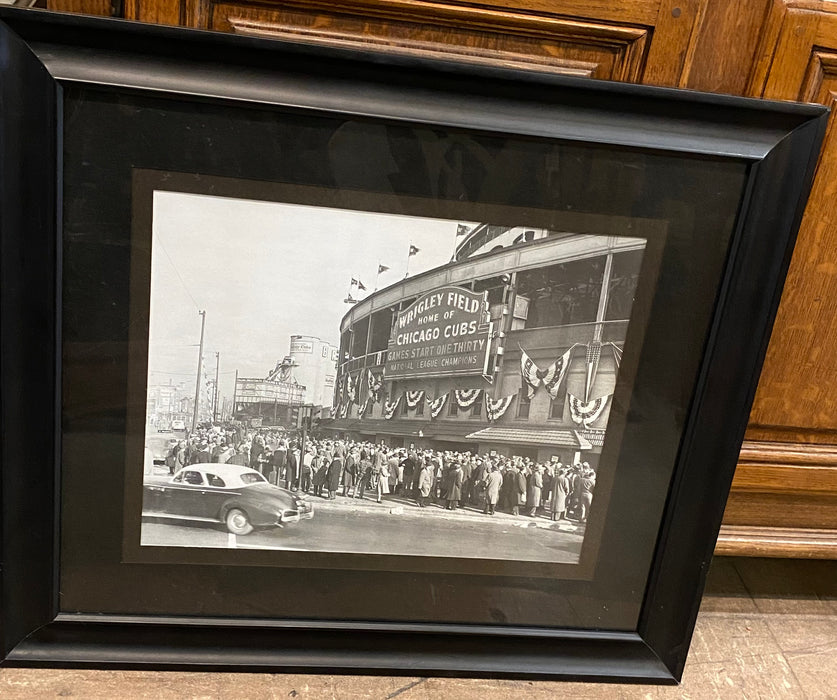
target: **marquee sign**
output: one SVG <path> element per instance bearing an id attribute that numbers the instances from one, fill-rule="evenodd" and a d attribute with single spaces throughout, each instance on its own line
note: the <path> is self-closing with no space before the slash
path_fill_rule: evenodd
<path id="1" fill-rule="evenodd" d="M 489 320 L 486 292 L 476 293 L 459 287 L 449 286 L 434 290 L 417 299 L 412 305 L 398 314 L 388 345 L 384 373 L 387 380 L 426 377 L 486 374 L 490 341 L 491 324 Z"/>
<path id="2" fill-rule="evenodd" d="M 289 404 L 293 402 L 301 402 L 304 394 L 305 387 L 301 385 L 253 378 L 237 378 L 235 390 L 236 402 L 244 404 L 261 403 L 270 403 Z"/>

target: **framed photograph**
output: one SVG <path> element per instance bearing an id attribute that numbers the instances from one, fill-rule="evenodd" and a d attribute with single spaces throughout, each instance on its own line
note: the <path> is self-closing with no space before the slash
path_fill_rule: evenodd
<path id="1" fill-rule="evenodd" d="M 508 69 L 5 9 L 0 12 L 0 179 L 2 395 L 2 656 L 5 664 L 449 674 L 675 682 L 679 680 L 778 299 L 826 122 L 825 108 L 605 83 Z"/>

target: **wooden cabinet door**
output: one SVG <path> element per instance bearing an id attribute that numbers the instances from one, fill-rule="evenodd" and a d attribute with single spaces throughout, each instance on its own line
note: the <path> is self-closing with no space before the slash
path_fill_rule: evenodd
<path id="1" fill-rule="evenodd" d="M 422 0 L 346 0 L 338 4 L 316 0 L 297 0 L 250 2 L 235 0 L 192 0 L 168 1 L 126 0 L 125 17 L 149 22 L 176 24 L 253 36 L 282 38 L 338 46 L 361 45 L 392 53 L 451 57 L 461 60 L 533 69 L 594 78 L 665 85 L 679 85 L 700 15 L 700 0 L 627 0 L 617 3 L 604 0 L 507 0 L 497 5 L 450 0 L 437 2 Z"/>
<path id="2" fill-rule="evenodd" d="M 750 419 L 750 424 L 727 508 L 721 551 L 750 542 L 750 549 L 764 548 L 763 553 L 837 557 L 837 128 L 832 114 L 812 191 L 799 234 Z M 758 97 L 823 103 L 834 109 L 837 95 L 837 2 L 785 1 L 775 2 L 767 17 L 748 92 Z"/>

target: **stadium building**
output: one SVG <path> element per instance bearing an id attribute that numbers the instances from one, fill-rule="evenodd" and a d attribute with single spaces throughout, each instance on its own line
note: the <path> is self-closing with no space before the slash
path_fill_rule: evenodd
<path id="1" fill-rule="evenodd" d="M 539 461 L 584 459 L 596 466 L 600 454 L 645 245 L 643 238 L 552 232 L 541 229 L 480 225 L 467 235 L 448 264 L 405 279 L 376 292 L 354 305 L 342 320 L 339 360 L 332 420 L 321 425 L 337 434 L 397 446 L 522 455 Z"/>

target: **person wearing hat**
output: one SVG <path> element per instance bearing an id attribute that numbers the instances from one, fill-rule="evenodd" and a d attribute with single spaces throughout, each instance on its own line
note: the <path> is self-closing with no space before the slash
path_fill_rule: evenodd
<path id="1" fill-rule="evenodd" d="M 209 463 L 211 456 L 209 450 L 209 443 L 204 439 L 199 445 L 198 449 L 191 454 L 190 464 L 194 464 Z"/>
<path id="2" fill-rule="evenodd" d="M 442 485 L 443 497 L 446 501 L 446 510 L 456 510 L 462 497 L 462 487 L 464 479 L 462 468 L 458 460 L 451 462 L 442 478 Z"/>
<path id="3" fill-rule="evenodd" d="M 525 506 L 527 493 L 527 482 L 524 465 L 520 462 L 517 466 L 512 475 L 516 489 L 515 493 L 516 497 L 512 510 L 512 515 L 519 515 L 519 510 L 520 506 Z"/>
<path id="4" fill-rule="evenodd" d="M 344 464 L 343 449 L 336 449 L 334 454 L 328 465 L 321 468 L 326 472 L 324 480 L 329 500 L 334 500 L 338 489 L 343 470 Z"/>
<path id="5" fill-rule="evenodd" d="M 485 489 L 484 493 L 485 505 L 483 512 L 490 515 L 494 515 L 496 506 L 499 500 L 501 489 L 503 482 L 503 477 L 497 466 L 492 466 L 484 478 L 484 483 Z"/>
<path id="6" fill-rule="evenodd" d="M 567 502 L 571 489 L 570 481 L 567 475 L 567 471 L 562 466 L 560 462 L 556 462 L 554 466 L 555 472 L 553 478 L 551 490 L 551 502 L 550 506 L 551 518 L 554 522 L 563 519 L 566 513 L 567 507 Z"/>
<path id="7" fill-rule="evenodd" d="M 427 459 L 422 459 L 417 479 L 417 499 L 419 507 L 426 507 L 433 485 L 433 470 L 429 458 Z"/>
<path id="8" fill-rule="evenodd" d="M 354 489 L 359 460 L 359 452 L 357 446 L 352 446 L 344 461 L 342 478 L 343 486 L 342 496 L 347 498 L 349 489 Z"/>
<path id="9" fill-rule="evenodd" d="M 529 509 L 529 516 L 534 517 L 541 505 L 543 485 L 542 468 L 540 465 L 534 465 L 528 480 L 528 495 L 527 497 Z"/>

